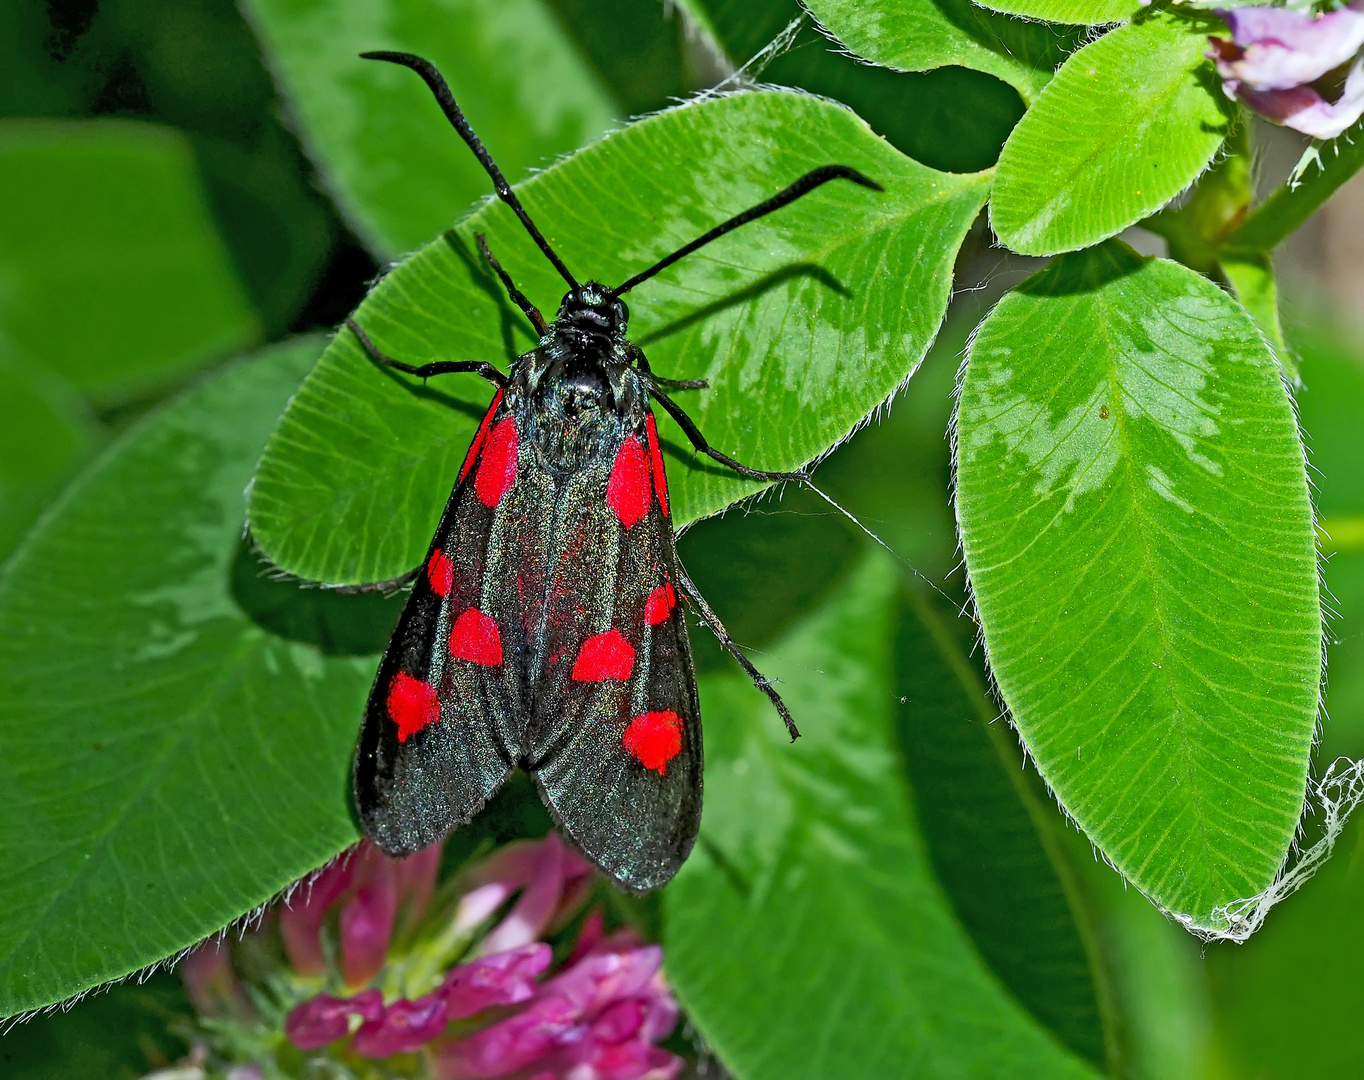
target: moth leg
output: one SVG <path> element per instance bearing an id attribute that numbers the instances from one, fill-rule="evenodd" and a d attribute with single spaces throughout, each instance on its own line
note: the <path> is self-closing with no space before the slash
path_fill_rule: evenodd
<path id="1" fill-rule="evenodd" d="M 704 379 L 690 380 L 675 380 L 651 374 L 651 380 L 654 385 L 668 389 L 675 390 L 704 389 L 708 387 L 708 381 Z"/>
<path id="2" fill-rule="evenodd" d="M 403 372 L 425 379 L 438 375 L 453 373 L 475 373 L 502 389 L 506 389 L 507 377 L 493 365 L 480 361 L 438 361 L 419 366 L 410 365 L 389 357 L 377 348 L 369 337 L 352 318 L 346 318 L 346 325 L 355 335 L 370 358 L 376 362 Z"/>
<path id="3" fill-rule="evenodd" d="M 726 628 L 710 607 L 679 563 L 676 567 L 678 579 L 684 593 L 695 607 L 703 620 L 715 635 L 721 644 L 736 660 L 747 673 L 754 683 L 771 701 L 782 719 L 793 742 L 800 737 L 800 733 L 782 699 L 767 678 L 757 670 L 731 638 Z"/>
<path id="4" fill-rule="evenodd" d="M 743 477 L 756 480 L 804 482 L 808 479 L 805 474 L 798 472 L 772 472 L 753 469 L 740 463 L 711 447 L 689 416 L 666 394 L 656 387 L 650 387 L 650 393 L 681 427 L 697 451 L 724 465 Z"/>
<path id="5" fill-rule="evenodd" d="M 631 343 L 631 355 L 640 371 L 648 377 L 648 381 L 657 386 L 669 389 L 679 390 L 684 389 L 704 389 L 708 387 L 708 381 L 703 379 L 693 380 L 678 380 L 662 377 L 655 374 L 643 352 Z"/>
<path id="6" fill-rule="evenodd" d="M 510 298 L 524 313 L 539 334 L 544 335 L 547 325 L 541 313 L 515 285 L 510 276 L 491 252 L 482 233 L 475 233 L 476 241 L 482 255 L 500 279 Z"/>

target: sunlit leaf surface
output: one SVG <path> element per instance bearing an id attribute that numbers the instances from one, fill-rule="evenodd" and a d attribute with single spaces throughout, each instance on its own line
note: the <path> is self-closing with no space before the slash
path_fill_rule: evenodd
<path id="1" fill-rule="evenodd" d="M 1172 262 L 1142 259 L 1117 242 L 1058 261 L 1002 301 L 976 334 L 967 363 L 958 417 L 958 514 L 966 559 L 995 679 L 1035 762 L 1067 810 L 1127 878 L 1163 906 L 1206 928 L 1219 926 L 1218 907 L 1265 890 L 1281 865 L 1297 824 L 1318 703 L 1321 621 L 1314 534 L 1302 450 L 1289 400 L 1271 354 L 1246 312 L 1210 281 Z"/>
<path id="2" fill-rule="evenodd" d="M 988 191 L 988 177 L 938 174 L 898 154 L 845 109 L 804 95 L 761 91 L 725 97 L 651 116 L 537 176 L 521 188 L 523 200 L 577 275 L 617 283 L 734 213 L 768 197 L 813 167 L 835 161 L 852 165 L 886 186 L 882 194 L 840 180 L 706 248 L 629 294 L 633 336 L 661 375 L 709 379 L 709 390 L 683 392 L 679 398 L 713 446 L 756 468 L 788 469 L 810 461 L 847 433 L 914 370 L 938 328 L 949 296 L 953 256 Z M 250 514 L 254 534 L 275 564 L 301 577 L 331 583 L 397 578 L 420 561 L 491 391 L 473 376 L 448 377 L 426 388 L 376 367 L 348 331 L 335 340 L 282 419 L 254 481 Z M 472 244 L 478 230 L 533 301 L 553 313 L 565 287 L 502 204 L 487 206 L 390 274 L 355 315 L 381 349 L 400 359 L 479 358 L 503 365 L 534 344 L 529 323 L 507 300 Z M 680 431 L 665 417 L 660 423 L 667 455 L 674 522 L 682 526 L 759 488 L 712 464 L 698 465 Z"/>

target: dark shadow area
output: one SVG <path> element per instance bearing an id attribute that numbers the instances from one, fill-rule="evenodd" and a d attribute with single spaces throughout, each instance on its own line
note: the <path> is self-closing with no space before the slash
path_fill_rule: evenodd
<path id="1" fill-rule="evenodd" d="M 755 74 L 763 82 L 799 87 L 848 105 L 899 150 L 927 166 L 948 172 L 974 172 L 994 165 L 1007 136 L 1024 112 L 1023 102 L 1014 88 L 989 74 L 957 67 L 943 67 L 930 72 L 908 73 L 866 64 L 844 53 L 810 24 L 808 18 L 789 49 Z M 757 12 L 747 0 L 710 0 L 706 6 L 727 54 L 736 65 L 742 65 L 777 36 L 792 19 L 804 14 L 798 2 L 764 5 Z M 979 39 L 983 34 L 978 11 L 964 2 L 938 4 L 946 16 L 965 22 L 964 30 Z"/>
<path id="2" fill-rule="evenodd" d="M 1141 270 L 1148 260 L 1122 241 L 1111 239 L 1093 247 L 1056 256 L 1039 272 L 1026 279 L 1013 289 L 1020 294 L 1040 297 L 1074 295 L 1094 292 L 1115 281 Z"/>
<path id="3" fill-rule="evenodd" d="M 324 195 L 296 138 L 280 119 L 284 112 L 253 35 L 233 0 L 52 0 L 0 5 L 0 116 L 83 118 L 116 117 L 165 124 L 179 129 L 191 144 L 210 209 L 248 296 L 262 316 L 267 341 L 287 331 L 335 324 L 327 304 L 343 305 L 362 292 L 375 267 Z"/>
<path id="4" fill-rule="evenodd" d="M 678 541 L 679 555 L 692 579 L 741 648 L 764 647 L 836 589 L 864 550 L 863 538 L 849 522 L 811 492 L 788 489 L 779 501 L 770 497 L 745 509 L 733 508 L 725 516 L 707 519 L 694 526 Z M 697 670 L 727 669 L 733 662 L 703 626 L 692 634 Z M 761 657 L 754 657 L 754 662 L 761 669 Z"/>
<path id="5" fill-rule="evenodd" d="M 318 287 L 309 301 L 295 317 L 289 328 L 289 333 L 303 333 L 334 330 L 358 307 L 379 274 L 380 268 L 369 253 L 350 234 L 345 234 L 338 241 L 318 282 Z"/>
<path id="6" fill-rule="evenodd" d="M 750 284 L 702 307 L 637 339 L 636 344 L 642 346 L 650 344 L 682 331 L 719 313 L 754 299 L 794 278 L 807 277 L 819 282 L 845 298 L 851 296 L 851 291 L 829 272 L 818 264 L 803 262 L 792 264 L 770 273 Z"/>
<path id="7" fill-rule="evenodd" d="M 230 572 L 230 589 L 233 600 L 251 621 L 270 633 L 287 640 L 312 645 L 330 656 L 371 656 L 383 651 L 407 597 L 405 592 L 387 596 L 380 593 L 343 593 L 288 579 L 272 578 L 272 567 L 255 552 L 248 537 L 239 541 Z"/>
<path id="8" fill-rule="evenodd" d="M 187 1022 L 194 1013 L 177 974 L 161 970 L 140 982 L 131 980 L 91 994 L 76 1009 L 39 1014 L 0 1035 L 0 1075 L 7 1080 L 132 1080 L 178 1060 L 190 1049 L 182 1039 L 170 1032 L 173 1026 Z"/>
<path id="9" fill-rule="evenodd" d="M 987 964 L 1019 1002 L 1073 1051 L 1103 1069 L 1108 1061 L 1103 1015 L 1086 945 L 1075 925 L 1076 916 L 1044 839 L 1022 799 L 1024 790 L 1041 787 L 1031 770 L 1024 775 L 1016 737 L 985 692 L 986 678 L 974 640 L 975 624 L 959 616 L 939 597 L 904 593 L 895 640 L 895 723 L 916 814 L 936 875 L 957 916 Z M 1062 824 L 1042 794 L 1046 828 Z"/>
<path id="10" fill-rule="evenodd" d="M 617 3 L 607 11 L 592 0 L 545 0 L 569 38 L 610 91 L 620 108 L 620 118 L 660 109 L 693 88 L 686 71 L 683 44 L 685 29 L 681 13 L 671 6 L 658 3 Z"/>
<path id="11" fill-rule="evenodd" d="M 541 801 L 533 780 L 521 770 L 516 770 L 469 823 L 455 830 L 446 840 L 442 855 L 442 877 L 448 876 L 472 858 L 512 840 L 542 837 L 553 828 L 553 822 Z"/>

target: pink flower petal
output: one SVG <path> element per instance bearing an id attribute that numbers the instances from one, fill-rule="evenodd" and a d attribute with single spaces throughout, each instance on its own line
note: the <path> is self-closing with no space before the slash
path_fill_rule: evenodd
<path id="1" fill-rule="evenodd" d="M 662 948 L 653 944 L 623 953 L 600 953 L 591 955 L 542 985 L 540 996 L 534 1004 L 538 1006 L 557 1000 L 563 1003 L 563 1012 L 574 1021 L 595 1017 L 599 1011 L 612 1002 L 639 995 L 649 984 L 661 966 Z"/>
<path id="2" fill-rule="evenodd" d="M 473 868 L 467 873 L 468 888 L 461 900 L 454 922 L 456 930 L 467 931 L 475 929 L 501 907 L 515 892 L 530 883 L 539 864 L 541 841 L 517 841 L 505 845 Z"/>
<path id="3" fill-rule="evenodd" d="M 1333 103 L 1327 101 L 1313 88 L 1304 86 L 1283 90 L 1261 91 L 1240 86 L 1236 94 L 1258 113 L 1273 121 L 1319 139 L 1330 139 L 1338 137 L 1355 124 L 1364 113 L 1364 57 L 1351 67 L 1341 98 Z"/>
<path id="4" fill-rule="evenodd" d="M 584 957 L 592 952 L 602 939 L 604 927 L 603 915 L 600 909 L 594 909 L 585 920 L 566 966 L 571 967 Z"/>
<path id="5" fill-rule="evenodd" d="M 201 944 L 186 955 L 180 963 L 179 971 L 187 993 L 198 1014 L 207 1017 L 230 1016 L 250 1016 L 254 1011 L 238 979 L 226 944 L 220 941 L 209 941 Z"/>
<path id="6" fill-rule="evenodd" d="M 535 978 L 547 968 L 552 960 L 552 950 L 545 943 L 535 942 L 516 949 L 506 951 L 459 965 L 450 971 L 437 992 L 446 1002 L 450 1019 L 463 1019 L 493 1006 L 519 1003 L 530 999 L 536 992 Z"/>
<path id="7" fill-rule="evenodd" d="M 320 994 L 298 1005 L 287 1016 L 285 1026 L 286 1037 L 298 1048 L 304 1050 L 317 1049 L 349 1034 L 351 1016 L 358 1016 L 367 1021 L 377 1020 L 383 1013 L 382 996 L 378 990 L 370 989 L 347 999 L 339 999 L 327 994 Z"/>
<path id="8" fill-rule="evenodd" d="M 557 833 L 551 831 L 540 844 L 534 877 L 521 895 L 513 909 L 501 923 L 493 929 L 479 946 L 479 952 L 484 955 L 505 951 L 537 940 L 552 918 L 561 900 L 564 884 L 564 847 Z"/>
<path id="9" fill-rule="evenodd" d="M 344 853 L 318 873 L 312 881 L 302 883 L 279 915 L 282 945 L 291 964 L 300 974 L 316 977 L 326 974 L 326 964 L 319 938 L 319 930 L 328 910 L 351 887 L 358 848 Z"/>
<path id="10" fill-rule="evenodd" d="M 681 1059 L 660 1048 L 642 1043 L 625 1043 L 619 1045 L 599 1048 L 598 1052 L 590 1062 L 591 1072 L 587 1074 L 572 1072 L 568 1076 L 573 1080 L 588 1076 L 595 1080 L 671 1080 L 679 1074 L 684 1063 Z"/>
<path id="11" fill-rule="evenodd" d="M 341 950 L 341 975 L 348 986 L 362 985 L 374 977 L 384 966 L 394 927 L 398 896 L 396 862 L 372 847 L 363 853 L 363 863 L 356 868 L 357 887 L 342 908 L 339 921 Z"/>
<path id="12" fill-rule="evenodd" d="M 564 1080 L 671 1080 L 681 1071 L 683 1061 L 663 1049 L 634 1040 L 613 1044 L 600 1042 L 589 1035 L 570 1041 L 545 1059 L 552 1074 Z"/>
<path id="13" fill-rule="evenodd" d="M 590 897 L 595 887 L 594 874 L 575 876 L 566 872 L 563 894 L 557 909 L 553 915 L 546 931 L 551 934 L 558 933 L 570 923 Z M 570 853 L 565 849 L 566 860 Z"/>
<path id="14" fill-rule="evenodd" d="M 1349 61 L 1364 45 L 1364 2 L 1355 0 L 1349 6 L 1318 17 L 1281 8 L 1269 7 L 1246 7 L 1216 12 L 1231 27 L 1234 50 L 1219 46 L 1215 57 L 1222 78 L 1247 84 L 1254 90 L 1284 90 L 1310 83 Z"/>
<path id="15" fill-rule="evenodd" d="M 441 859 L 442 844 L 435 843 L 409 857 L 398 860 L 396 868 L 398 899 L 402 929 L 407 930 L 419 924 L 435 891 Z"/>
<path id="16" fill-rule="evenodd" d="M 590 1030 L 592 1038 L 602 1043 L 609 1044 L 622 1043 L 633 1038 L 642 1028 L 646 1013 L 647 1005 L 639 999 L 629 999 L 616 1002 L 606 1007 L 592 1024 Z"/>
<path id="17" fill-rule="evenodd" d="M 571 1021 L 533 1004 L 521 1013 L 503 1020 L 464 1039 L 442 1046 L 436 1050 L 435 1073 L 442 1080 L 489 1080 L 506 1076 L 533 1064 L 554 1048 L 557 1038 L 573 1026 Z"/>
<path id="18" fill-rule="evenodd" d="M 676 1027 L 679 1017 L 679 1009 L 660 972 L 654 976 L 644 997 L 646 1012 L 639 1033 L 640 1040 L 652 1043 L 658 1042 L 668 1037 Z"/>
<path id="19" fill-rule="evenodd" d="M 381 1017 L 366 1021 L 358 1030 L 352 1043 L 352 1049 L 361 1056 L 373 1059 L 387 1058 L 395 1054 L 416 1051 L 443 1033 L 448 1021 L 446 1002 L 439 995 L 433 994 L 414 1000 L 399 999 L 385 1007 Z"/>

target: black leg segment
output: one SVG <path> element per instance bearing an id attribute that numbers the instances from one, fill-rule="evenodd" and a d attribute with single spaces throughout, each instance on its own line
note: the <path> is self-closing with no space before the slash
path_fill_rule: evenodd
<path id="1" fill-rule="evenodd" d="M 727 651 L 732 655 L 753 681 L 756 687 L 770 699 L 782 719 L 793 742 L 800 737 L 800 733 L 783 701 L 768 679 L 758 671 L 733 641 L 723 624 L 704 599 L 679 563 L 677 569 L 679 584 L 704 621 Z"/>
<path id="2" fill-rule="evenodd" d="M 697 451 L 724 465 L 745 478 L 764 481 L 785 481 L 803 483 L 809 479 L 805 474 L 798 472 L 772 472 L 753 469 L 738 462 L 710 446 L 695 424 L 682 408 L 660 389 L 653 387 L 649 392 L 677 422 Z"/>
<path id="3" fill-rule="evenodd" d="M 693 380 L 676 380 L 659 376 L 654 373 L 648 360 L 642 349 L 632 343 L 627 342 L 631 358 L 639 369 L 653 385 L 664 388 L 677 390 L 688 389 L 704 389 L 708 387 L 708 381 L 703 379 Z"/>
<path id="4" fill-rule="evenodd" d="M 449 373 L 475 373 L 501 389 L 506 389 L 507 377 L 491 364 L 480 361 L 438 361 L 419 366 L 410 365 L 389 357 L 377 348 L 369 337 L 352 318 L 347 318 L 346 325 L 355 335 L 370 358 L 376 362 L 423 379 Z"/>
<path id="5" fill-rule="evenodd" d="M 510 298 L 525 314 L 540 335 L 544 335 L 546 328 L 546 323 L 541 313 L 515 285 L 510 276 L 491 252 L 482 233 L 475 233 L 476 239 L 480 252 L 502 282 Z"/>

